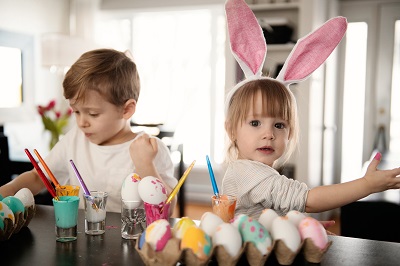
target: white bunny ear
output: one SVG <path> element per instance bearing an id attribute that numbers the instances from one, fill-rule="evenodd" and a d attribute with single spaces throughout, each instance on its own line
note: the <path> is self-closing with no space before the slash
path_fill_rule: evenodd
<path id="1" fill-rule="evenodd" d="M 235 58 L 239 64 L 246 77 L 257 76 L 261 76 L 263 66 L 267 52 L 267 48 L 264 36 L 261 28 L 255 16 L 244 0 L 227 0 L 225 6 L 229 36 L 230 37 L 231 49 Z"/>
<path id="2" fill-rule="evenodd" d="M 313 73 L 319 66 L 323 64 L 342 39 L 347 29 L 347 20 L 343 17 L 336 17 L 329 20 L 316 30 L 299 40 L 291 52 L 277 78 L 276 79 L 287 86 L 292 83 L 299 82 L 305 79 Z"/>

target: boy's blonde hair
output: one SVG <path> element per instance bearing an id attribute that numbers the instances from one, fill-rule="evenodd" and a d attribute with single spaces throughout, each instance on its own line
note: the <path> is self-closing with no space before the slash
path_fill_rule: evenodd
<path id="1" fill-rule="evenodd" d="M 229 143 L 227 144 L 226 161 L 227 162 L 238 159 L 238 152 L 235 139 L 237 128 L 240 124 L 244 122 L 250 110 L 250 106 L 254 106 L 255 97 L 258 92 L 261 92 L 263 105 L 262 110 L 262 114 L 266 116 L 278 117 L 288 122 L 290 128 L 289 135 L 289 143 L 285 152 L 281 158 L 274 163 L 274 167 L 280 167 L 289 159 L 295 149 L 298 140 L 299 130 L 297 114 L 297 105 L 293 93 L 281 83 L 275 80 L 268 78 L 264 78 L 251 81 L 246 83 L 234 93 L 228 104 L 226 115 L 225 128 L 229 138 Z"/>
<path id="2" fill-rule="evenodd" d="M 74 63 L 66 74 L 63 83 L 65 99 L 71 99 L 75 97 L 79 101 L 85 101 L 86 91 L 90 90 L 97 91 L 101 95 L 109 102 L 119 107 L 124 105 L 128 99 L 134 99 L 137 103 L 140 92 L 140 81 L 136 65 L 125 53 L 111 49 L 97 49 L 85 53 Z"/>

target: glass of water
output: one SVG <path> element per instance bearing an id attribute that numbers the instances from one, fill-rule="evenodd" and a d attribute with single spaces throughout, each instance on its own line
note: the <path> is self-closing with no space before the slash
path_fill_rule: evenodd
<path id="1" fill-rule="evenodd" d="M 85 233 L 89 235 L 99 235 L 105 233 L 106 208 L 108 193 L 101 191 L 91 191 L 89 195 L 84 194 L 85 212 Z"/>

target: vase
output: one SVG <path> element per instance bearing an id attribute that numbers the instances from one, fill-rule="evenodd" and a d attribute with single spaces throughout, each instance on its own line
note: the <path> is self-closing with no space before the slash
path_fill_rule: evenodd
<path id="1" fill-rule="evenodd" d="M 59 136 L 60 137 L 58 133 L 56 132 L 51 132 L 51 138 L 49 144 L 49 149 L 51 150 L 59 140 Z"/>

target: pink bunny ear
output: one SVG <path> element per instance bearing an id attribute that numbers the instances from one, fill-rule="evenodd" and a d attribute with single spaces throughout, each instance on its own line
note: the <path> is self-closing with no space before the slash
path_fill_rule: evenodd
<path id="1" fill-rule="evenodd" d="M 302 81 L 312 74 L 319 66 L 323 64 L 342 39 L 347 29 L 347 20 L 343 17 L 337 17 L 329 20 L 316 30 L 299 40 L 293 49 L 285 63 L 276 80 L 280 81 L 287 86 L 292 83 Z"/>
<path id="2" fill-rule="evenodd" d="M 225 6 L 229 36 L 230 36 L 231 49 L 235 58 L 244 72 L 245 76 L 248 77 L 255 75 L 261 76 L 263 66 L 267 51 L 267 48 L 264 36 L 261 28 L 255 16 L 251 10 L 243 0 L 227 0 Z"/>

